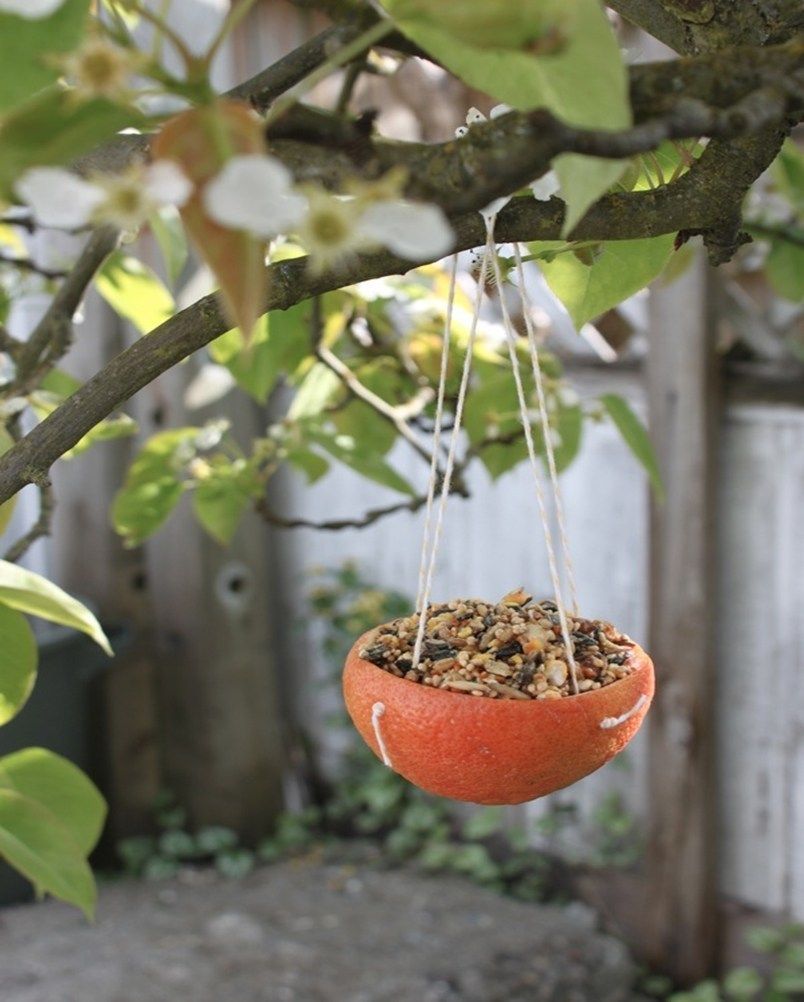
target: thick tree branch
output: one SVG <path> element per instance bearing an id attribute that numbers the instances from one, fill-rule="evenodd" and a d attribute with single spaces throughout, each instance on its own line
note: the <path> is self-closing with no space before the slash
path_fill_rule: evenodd
<path id="1" fill-rule="evenodd" d="M 214 296 L 206 296 L 124 350 L 0 459 L 0 503 L 40 476 L 91 429 L 152 380 L 230 328 Z M 722 222 L 722 199 L 733 197 L 734 178 L 723 167 L 732 155 L 727 143 L 722 146 L 712 143 L 696 166 L 676 181 L 658 190 L 607 196 L 598 202 L 576 228 L 576 238 L 586 240 L 626 239 L 653 236 L 687 227 L 705 231 Z M 405 272 L 427 261 L 409 262 L 386 252 L 360 256 L 351 268 L 312 274 L 303 258 L 273 264 L 268 268 L 269 288 L 265 310 L 286 309 L 302 300 L 367 279 Z M 516 199 L 499 215 L 496 232 L 499 242 L 560 239 L 564 204 L 553 198 L 548 204 L 529 198 Z M 782 135 L 760 137 L 752 147 L 738 151 L 746 187 L 774 155 L 768 146 L 781 141 Z M 484 245 L 486 235 L 482 217 L 473 212 L 453 218 L 457 251 Z"/>

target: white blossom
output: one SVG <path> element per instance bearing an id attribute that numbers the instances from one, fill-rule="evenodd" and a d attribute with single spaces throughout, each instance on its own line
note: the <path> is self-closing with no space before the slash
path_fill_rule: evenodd
<path id="1" fill-rule="evenodd" d="M 27 19 L 32 20 L 48 17 L 63 5 L 64 0 L 0 0 L 0 13 L 14 14 Z"/>
<path id="2" fill-rule="evenodd" d="M 298 224 L 302 219 L 307 208 L 307 201 L 293 190 L 291 174 L 279 160 L 265 155 L 252 154 L 233 156 L 225 165 L 221 171 L 205 188 L 202 197 L 207 214 L 216 222 L 226 227 L 245 230 L 261 237 L 272 237 Z"/>
<path id="3" fill-rule="evenodd" d="M 104 199 L 104 192 L 96 185 L 63 168 L 49 167 L 36 167 L 25 172 L 15 185 L 15 191 L 19 198 L 30 207 L 39 225 L 71 229 L 86 225 L 99 205 Z"/>
<path id="4" fill-rule="evenodd" d="M 458 127 L 455 131 L 456 137 L 461 138 L 468 134 L 471 127 L 480 123 L 495 119 L 513 110 L 509 105 L 502 103 L 494 106 L 490 111 L 488 118 L 475 107 L 471 107 L 466 114 L 466 125 Z M 547 201 L 560 190 L 560 182 L 555 172 L 551 169 L 528 186 L 537 200 Z M 504 196 L 493 200 L 479 212 L 489 226 L 503 207 L 510 201 L 512 196 Z"/>
<path id="5" fill-rule="evenodd" d="M 167 205 L 182 206 L 192 192 L 192 184 L 177 165 L 170 161 L 157 161 L 148 166 L 138 165 L 119 175 L 99 175 L 92 179 L 85 179 L 63 168 L 55 167 L 38 167 L 29 169 L 15 184 L 16 195 L 30 207 L 39 225 L 69 229 L 74 229 L 95 223 L 110 223 L 124 230 L 136 230 L 156 207 Z"/>
<path id="6" fill-rule="evenodd" d="M 362 232 L 401 257 L 412 260 L 425 259 L 439 259 L 449 253 L 454 246 L 454 234 L 442 210 L 433 204 L 415 203 L 399 199 L 377 202 L 369 206 L 360 217 L 359 226 Z"/>

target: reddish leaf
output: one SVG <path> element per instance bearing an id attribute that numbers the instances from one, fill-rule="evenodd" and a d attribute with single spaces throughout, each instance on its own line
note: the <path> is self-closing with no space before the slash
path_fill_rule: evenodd
<path id="1" fill-rule="evenodd" d="M 244 232 L 222 227 L 205 214 L 201 195 L 205 184 L 213 178 L 232 155 L 265 152 L 265 144 L 261 124 L 256 116 L 246 104 L 230 101 L 220 101 L 213 105 L 191 109 L 169 120 L 155 139 L 152 147 L 154 157 L 175 160 L 196 186 L 195 192 L 181 210 L 183 221 L 197 249 L 211 268 L 219 282 L 224 305 L 230 318 L 249 339 L 256 321 L 263 311 L 266 288 L 264 241 Z"/>

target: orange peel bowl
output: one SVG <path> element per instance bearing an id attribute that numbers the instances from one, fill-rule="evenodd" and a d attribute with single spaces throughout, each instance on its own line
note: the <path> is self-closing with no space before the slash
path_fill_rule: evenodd
<path id="1" fill-rule="evenodd" d="M 515 804 L 529 801 L 570 785 L 604 765 L 624 748 L 637 732 L 650 705 L 655 686 L 652 660 L 637 644 L 628 658 L 635 667 L 631 674 L 599 689 L 555 700 L 494 699 L 450 692 L 393 675 L 358 656 L 375 630 L 365 633 L 353 646 L 344 665 L 343 689 L 347 710 L 360 735 L 379 758 L 383 759 L 373 720 L 374 706 L 381 704 L 377 723 L 390 767 L 419 788 L 444 797 L 481 804 Z"/>

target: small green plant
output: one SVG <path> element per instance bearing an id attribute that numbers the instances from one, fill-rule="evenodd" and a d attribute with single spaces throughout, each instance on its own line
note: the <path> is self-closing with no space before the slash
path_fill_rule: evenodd
<path id="1" fill-rule="evenodd" d="M 154 806 L 155 819 L 160 832 L 155 836 L 136 836 L 121 840 L 117 846 L 117 852 L 126 874 L 152 880 L 166 879 L 176 875 L 182 866 L 212 864 L 224 876 L 235 878 L 244 877 L 253 870 L 256 861 L 255 853 L 240 844 L 239 835 L 230 828 L 219 826 L 205 826 L 192 833 L 186 830 L 186 811 L 178 804 L 170 792 L 164 790 Z"/>
<path id="2" fill-rule="evenodd" d="M 755 950 L 768 956 L 770 963 L 769 973 L 764 973 L 750 965 L 731 969 L 722 980 L 708 979 L 689 990 L 671 994 L 667 1002 L 796 1002 L 804 996 L 804 924 L 789 924 L 777 928 L 761 927 L 752 928 L 746 935 L 746 943 Z"/>

